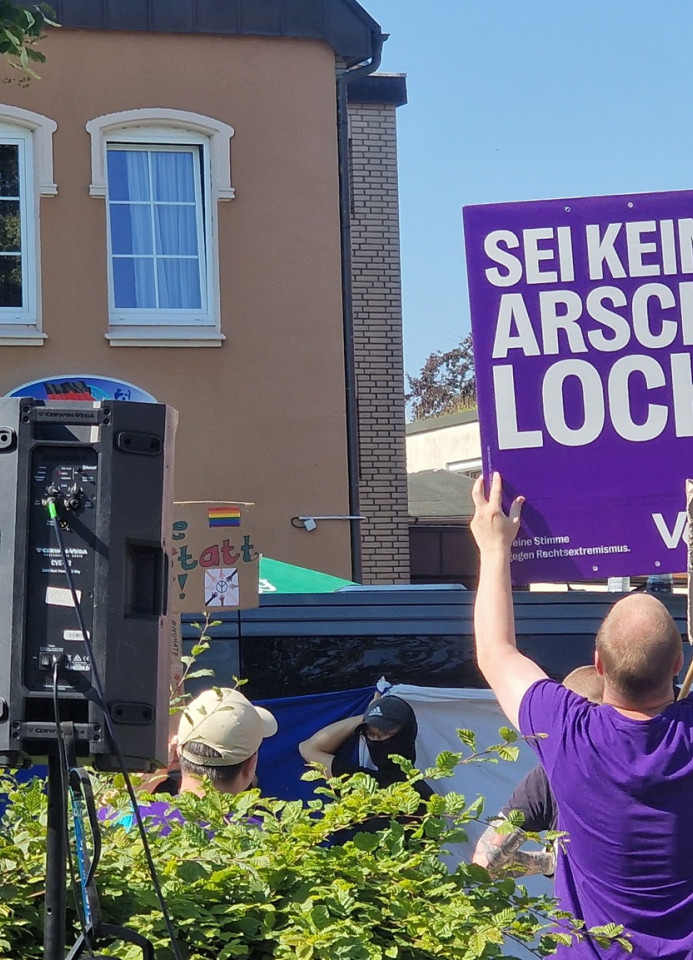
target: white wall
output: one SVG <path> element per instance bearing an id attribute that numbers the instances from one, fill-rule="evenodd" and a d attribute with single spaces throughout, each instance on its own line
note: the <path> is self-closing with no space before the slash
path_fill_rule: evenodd
<path id="1" fill-rule="evenodd" d="M 407 431 L 406 443 L 407 451 L 407 472 L 412 473 L 430 469 L 450 469 L 450 465 L 462 462 L 479 460 L 481 456 L 479 426 L 478 419 L 459 423 L 435 425 L 437 421 L 449 421 L 449 417 L 431 419 L 431 428 L 423 431 L 411 432 L 411 424 Z"/>

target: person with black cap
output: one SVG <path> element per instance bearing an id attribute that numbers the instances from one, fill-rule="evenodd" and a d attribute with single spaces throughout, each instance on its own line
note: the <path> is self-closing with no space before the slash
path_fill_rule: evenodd
<path id="1" fill-rule="evenodd" d="M 299 750 L 306 763 L 318 763 L 324 766 L 328 777 L 365 772 L 372 776 L 381 788 L 406 779 L 406 774 L 392 758 L 395 754 L 415 763 L 416 757 L 415 743 L 418 729 L 415 713 L 406 701 L 397 696 L 376 694 L 363 715 L 344 719 L 331 724 L 319 730 L 308 739 L 299 743 Z M 343 757 L 344 747 L 353 736 L 362 738 L 375 769 L 366 768 Z M 419 780 L 412 785 L 426 801 L 434 792 L 425 781 Z"/>

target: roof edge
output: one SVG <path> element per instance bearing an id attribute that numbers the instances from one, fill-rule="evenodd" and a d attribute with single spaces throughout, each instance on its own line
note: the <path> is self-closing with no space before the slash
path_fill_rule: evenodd
<path id="1" fill-rule="evenodd" d="M 433 431 L 462 424 L 475 422 L 479 420 L 478 408 L 462 411 L 458 413 L 448 414 L 428 418 L 407 423 L 405 428 L 407 435 Z"/>
<path id="2" fill-rule="evenodd" d="M 407 103 L 407 91 L 406 74 L 402 73 L 391 74 L 377 73 L 362 77 L 351 82 L 348 87 L 348 99 L 350 103 L 366 103 L 383 104 L 398 107 Z"/>
<path id="3" fill-rule="evenodd" d="M 348 66 L 372 59 L 377 45 L 384 36 L 380 26 L 356 0 L 263 0 L 262 4 L 240 0 L 50 0 L 58 23 L 66 29 L 268 37 L 324 40 Z"/>

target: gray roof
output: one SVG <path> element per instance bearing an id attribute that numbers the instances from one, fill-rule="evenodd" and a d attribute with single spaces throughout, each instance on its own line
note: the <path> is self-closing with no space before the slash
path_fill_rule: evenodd
<path id="1" fill-rule="evenodd" d="M 441 415 L 414 421 L 406 424 L 406 435 L 438 430 L 437 429 L 454 426 L 465 423 L 474 422 L 479 421 L 478 409 L 474 408 L 456 413 Z"/>
<path id="2" fill-rule="evenodd" d="M 426 470 L 408 474 L 408 491 L 409 515 L 418 518 L 470 518 L 473 514 L 474 510 L 471 492 L 475 480 L 463 474 L 443 469 Z"/>
<path id="3" fill-rule="evenodd" d="M 320 39 L 329 44 L 338 56 L 350 65 L 372 58 L 374 40 L 383 36 L 380 26 L 356 0 L 49 0 L 58 21 L 64 28 L 277 37 Z"/>

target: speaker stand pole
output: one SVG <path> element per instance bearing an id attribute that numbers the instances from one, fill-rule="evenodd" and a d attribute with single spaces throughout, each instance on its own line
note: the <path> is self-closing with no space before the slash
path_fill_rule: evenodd
<path id="1" fill-rule="evenodd" d="M 57 748 L 49 752 L 48 759 L 48 795 L 46 861 L 46 888 L 44 922 L 44 960 L 64 960 L 65 954 L 66 924 L 66 852 L 67 832 L 65 800 L 62 791 L 60 759 Z"/>

